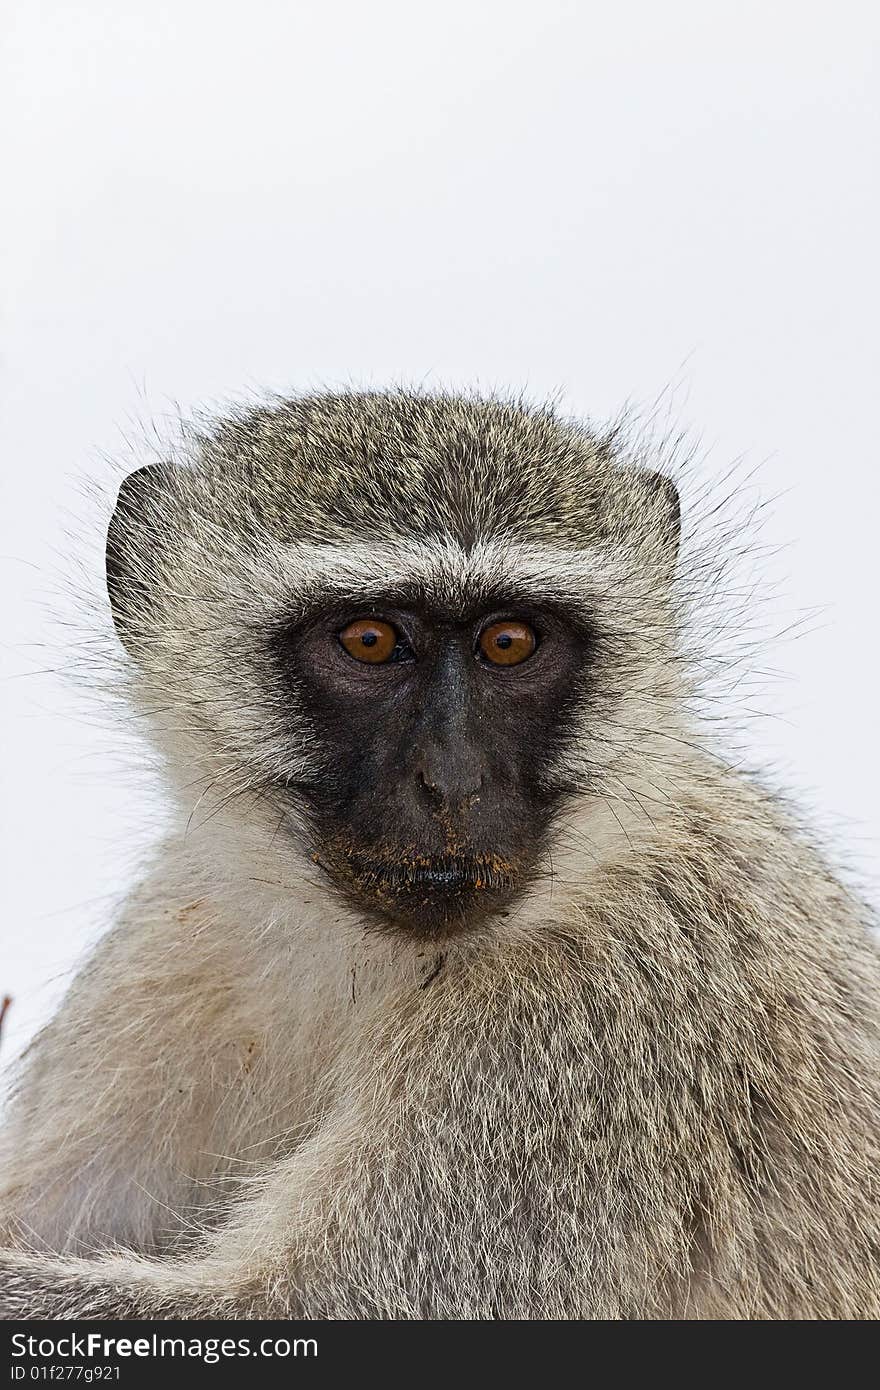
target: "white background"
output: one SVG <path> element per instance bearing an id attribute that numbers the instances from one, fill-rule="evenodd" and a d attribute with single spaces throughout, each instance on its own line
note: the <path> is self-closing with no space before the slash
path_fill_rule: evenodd
<path id="1" fill-rule="evenodd" d="M 48 632 L 40 603 L 81 477 L 106 475 L 102 454 L 124 455 L 132 423 L 266 386 L 299 389 L 322 383 L 477 382 L 562 392 L 567 408 L 603 419 L 629 399 L 648 404 L 672 381 L 676 417 L 699 431 L 717 475 L 740 453 L 761 466 L 760 491 L 775 497 L 764 538 L 788 546 L 773 566 L 788 576 L 783 615 L 822 610 L 800 638 L 772 650 L 772 665 L 786 675 L 766 699 L 787 718 L 759 720 L 750 735 L 756 758 L 777 764 L 862 875 L 874 876 L 877 829 L 878 325 L 878 151 L 880 7 L 868 3 L 516 3 L 354 3 L 6 0 L 0 90 L 7 141 L 2 189 L 2 445 L 3 789 L 0 990 L 15 995 L 3 1052 L 10 1059 L 44 1015 L 130 869 L 122 844 L 144 798 L 118 772 L 108 737 L 80 718 L 57 676 L 76 656 Z M 101 537 L 78 542 L 97 576 Z"/>

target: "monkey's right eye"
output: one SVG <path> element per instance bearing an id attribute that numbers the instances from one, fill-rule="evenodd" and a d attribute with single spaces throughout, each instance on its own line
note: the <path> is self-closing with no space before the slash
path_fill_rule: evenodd
<path id="1" fill-rule="evenodd" d="M 344 649 L 356 660 L 372 664 L 382 664 L 401 657 L 397 654 L 402 651 L 401 639 L 393 626 L 381 620 L 371 619 L 358 619 L 346 626 L 338 635 L 339 640 Z"/>

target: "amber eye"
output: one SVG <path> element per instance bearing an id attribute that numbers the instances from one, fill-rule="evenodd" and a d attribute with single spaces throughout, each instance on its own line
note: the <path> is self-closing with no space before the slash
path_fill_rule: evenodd
<path id="1" fill-rule="evenodd" d="M 339 633 L 339 641 L 348 653 L 358 661 L 375 664 L 387 662 L 392 656 L 398 644 L 398 634 L 392 626 L 384 621 L 372 619 L 360 619 L 351 623 Z"/>
<path id="2" fill-rule="evenodd" d="M 515 621 L 501 621 L 490 625 L 482 633 L 479 640 L 481 652 L 492 664 L 508 666 L 517 665 L 528 659 L 533 653 L 537 644 L 536 634 L 528 624 Z"/>

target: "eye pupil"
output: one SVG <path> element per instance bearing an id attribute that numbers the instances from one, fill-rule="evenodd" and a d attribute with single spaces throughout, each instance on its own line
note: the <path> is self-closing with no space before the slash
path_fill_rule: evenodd
<path id="1" fill-rule="evenodd" d="M 372 647 L 378 642 L 378 635 L 374 632 L 365 632 L 362 635 L 360 640 L 365 647 Z"/>
<path id="2" fill-rule="evenodd" d="M 495 638 L 495 642 L 496 646 L 504 650 L 509 649 L 513 644 L 513 639 L 508 633 L 503 633 Z"/>

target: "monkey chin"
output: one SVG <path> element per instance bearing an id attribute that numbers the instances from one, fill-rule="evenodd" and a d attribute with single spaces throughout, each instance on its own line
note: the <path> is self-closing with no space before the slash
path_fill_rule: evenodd
<path id="1" fill-rule="evenodd" d="M 525 883 L 519 865 L 501 855 L 472 854 L 378 857 L 347 848 L 346 852 L 312 856 L 344 895 L 368 915 L 369 923 L 379 929 L 440 939 L 463 933 L 495 915 L 501 915 Z"/>

